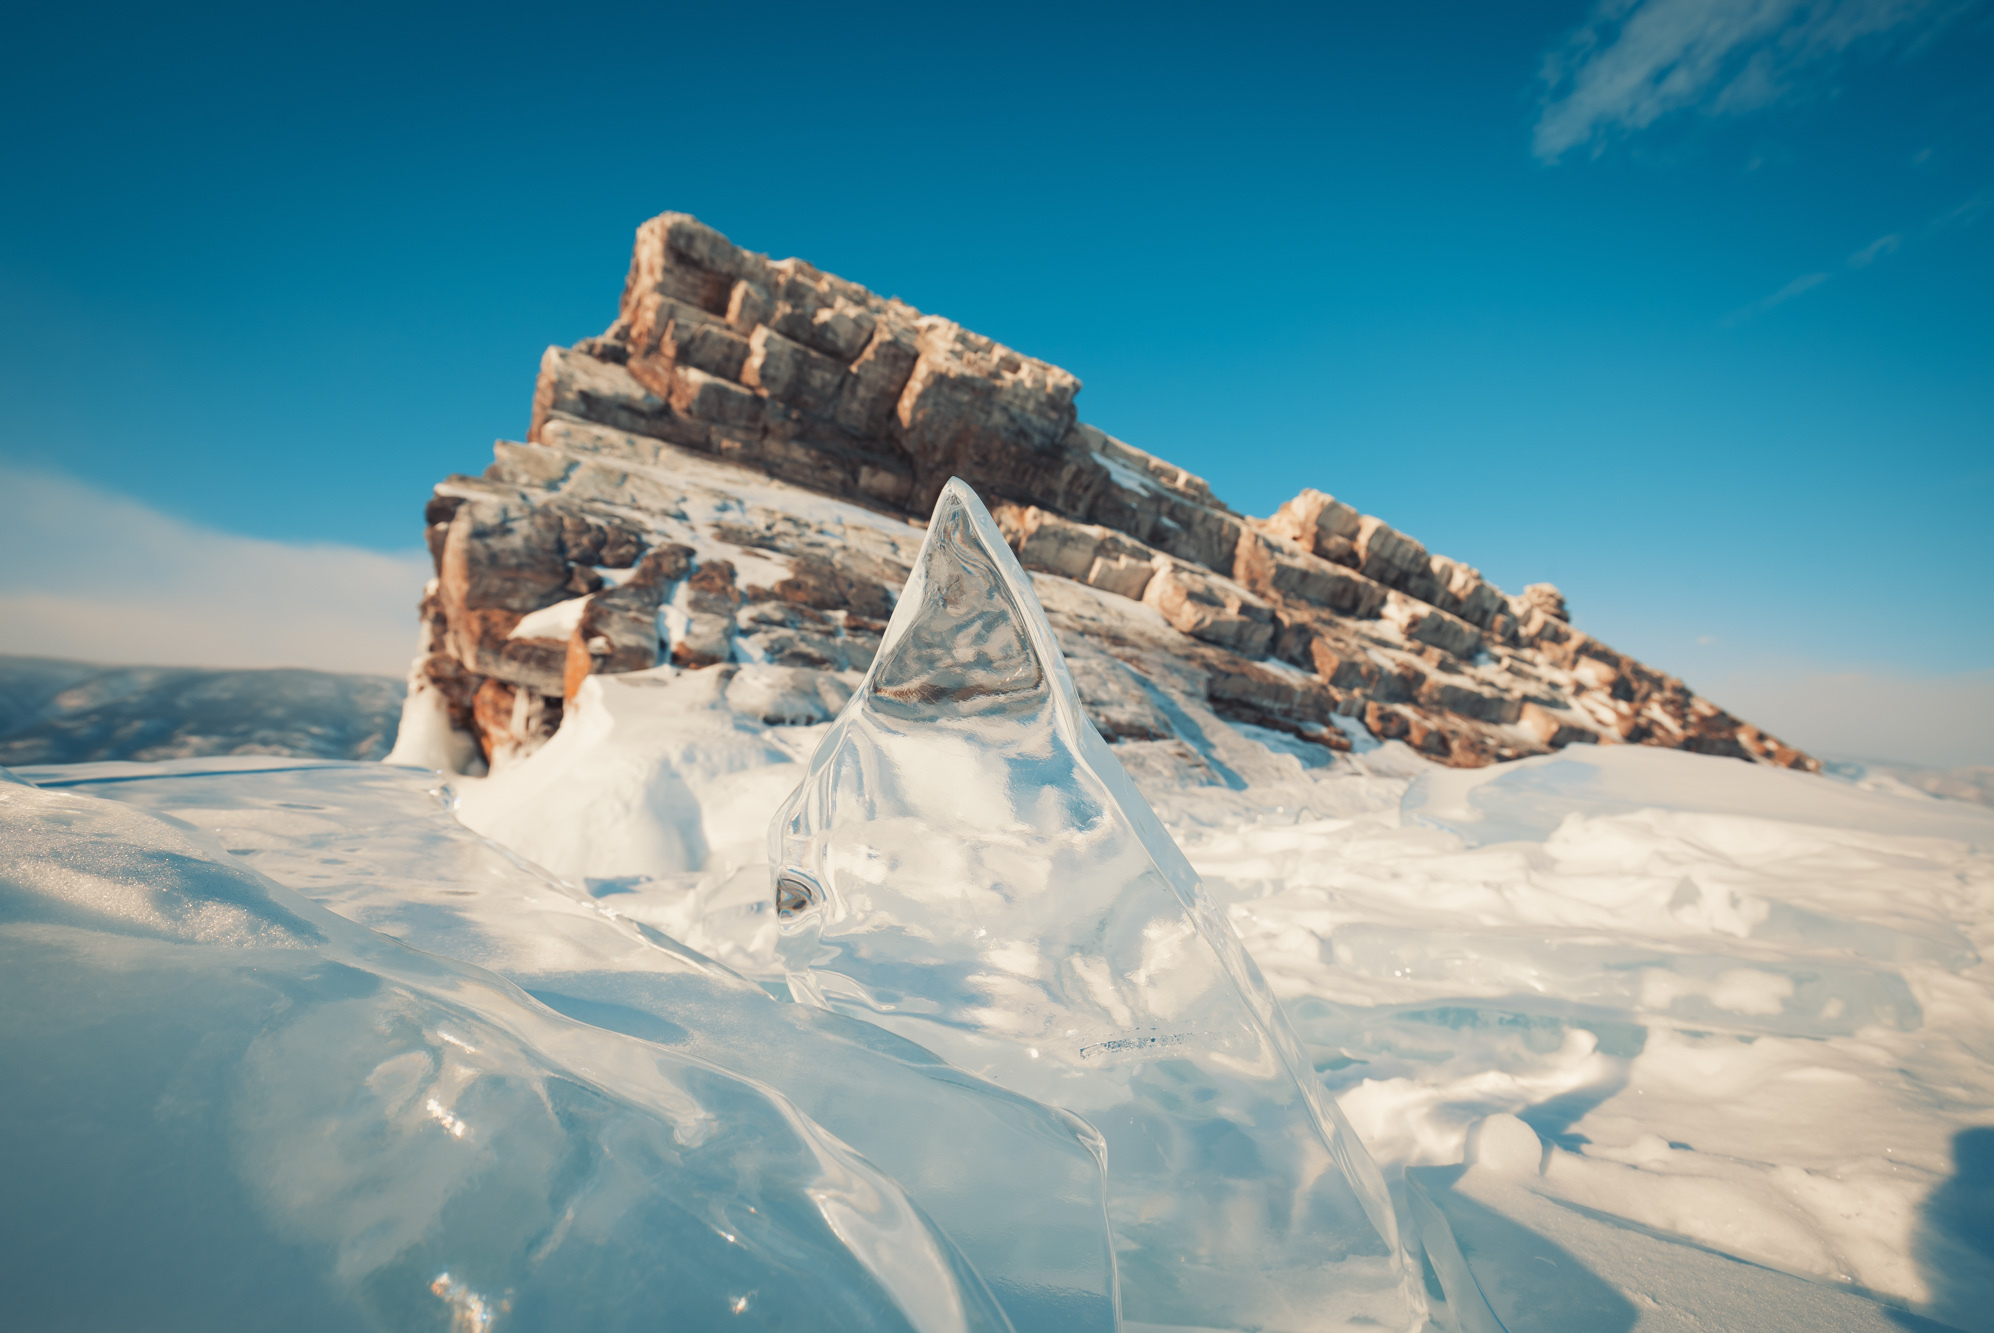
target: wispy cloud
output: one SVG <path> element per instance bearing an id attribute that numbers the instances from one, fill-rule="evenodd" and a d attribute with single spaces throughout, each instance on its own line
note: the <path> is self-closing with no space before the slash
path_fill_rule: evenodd
<path id="1" fill-rule="evenodd" d="M 1849 269 L 1861 269 L 1867 267 L 1878 259 L 1894 252 L 1902 246 L 1903 238 L 1900 234 L 1891 233 L 1878 238 L 1850 255 L 1845 262 Z"/>
<path id="2" fill-rule="evenodd" d="M 1929 233 L 1951 230 L 1972 225 L 1994 207 L 1994 187 L 1983 189 L 1965 201 L 1941 214 L 1930 223 L 1925 230 Z"/>
<path id="3" fill-rule="evenodd" d="M 1589 144 L 1598 152 L 1615 136 L 1643 129 L 1672 113 L 1693 109 L 1720 115 L 1750 110 L 1780 100 L 1857 44 L 1920 40 L 1944 20 L 1977 4 L 1980 0 L 1600 0 L 1585 24 L 1545 58 L 1541 67 L 1542 107 L 1532 141 L 1536 154 L 1548 163 Z"/>
<path id="4" fill-rule="evenodd" d="M 300 666 L 401 675 L 416 639 L 415 602 L 431 570 L 422 552 L 384 553 L 346 546 L 293 544 L 238 536 L 186 523 L 131 499 L 63 477 L 0 466 L 0 652 L 153 665 Z"/>
<path id="5" fill-rule="evenodd" d="M 1907 236 L 1896 232 L 1883 235 L 1848 255 L 1836 270 L 1811 272 L 1797 277 L 1775 292 L 1728 314 L 1719 321 L 1722 326 L 1729 327 L 1752 318 L 1826 283 L 1839 271 L 1860 271 L 1911 244 L 1974 223 L 1994 202 L 1994 190 L 1982 190 L 1962 204 L 1947 210 Z"/>
<path id="6" fill-rule="evenodd" d="M 1763 313 L 1811 290 L 1830 280 L 1832 274 L 1825 272 L 1813 272 L 1797 277 L 1778 290 L 1731 313 L 1721 321 L 1724 325 L 1729 326 Z"/>

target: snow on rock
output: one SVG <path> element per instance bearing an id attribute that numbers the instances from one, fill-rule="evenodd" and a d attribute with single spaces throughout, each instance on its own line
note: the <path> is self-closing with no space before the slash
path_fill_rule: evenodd
<path id="1" fill-rule="evenodd" d="M 509 846 L 536 863 L 579 882 L 701 871 L 728 858 L 758 857 L 767 813 L 797 781 L 797 756 L 765 721 L 770 716 L 803 714 L 813 721 L 828 717 L 824 695 L 757 667 L 684 672 L 668 666 L 645 672 L 586 678 L 562 728 L 548 743 L 492 781 L 466 784 L 458 814 L 466 825 Z M 823 688 L 834 697 L 844 686 L 831 677 Z"/>
<path id="2" fill-rule="evenodd" d="M 525 614 L 508 632 L 507 639 L 549 639 L 565 643 L 581 623 L 588 601 L 587 597 L 576 597 Z"/>

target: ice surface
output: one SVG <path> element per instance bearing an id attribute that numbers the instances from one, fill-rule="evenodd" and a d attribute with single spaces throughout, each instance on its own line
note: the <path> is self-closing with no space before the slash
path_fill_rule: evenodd
<path id="1" fill-rule="evenodd" d="M 11 987 L 0 1042 L 10 1087 L 0 1101 L 1 1289 L 19 1325 L 351 1328 L 652 1327 L 667 1308 L 685 1325 L 1003 1330 L 1004 1316 L 972 1268 L 895 1183 L 770 1090 L 680 1052 L 558 1015 L 484 970 L 417 952 L 340 918 L 241 866 L 192 830 L 95 797 L 8 784 L 0 795 L 0 971 Z"/>
<path id="2" fill-rule="evenodd" d="M 1376 1155 L 1427 1185 L 1500 1314 L 1523 1324 L 1562 1329 L 1897 1327 L 1869 1298 L 1907 1305 L 1959 1328 L 1986 1328 L 1994 1283 L 1994 1231 L 1944 1202 L 1964 1190 L 1994 1196 L 1979 1150 L 1994 1103 L 1994 973 L 1983 958 L 1994 938 L 1994 820 L 1976 806 L 1864 791 L 1820 778 L 1635 747 L 1602 747 L 1469 773 L 1428 768 L 1398 788 L 1333 778 L 1302 815 L 1177 828 L 1188 854 L 1287 1004 L 1308 1055 Z M 1522 1177 L 1462 1165 L 1484 1116 L 1521 1117 L 1543 1141 L 1542 1167 Z M 1736 1267 L 1713 1269 L 1696 1245 L 1767 1271 L 1749 1320 L 1736 1313 L 1748 1282 Z M 1550 1291 L 1538 1255 L 1600 1279 Z M 1780 1283 L 1771 1270 L 1803 1276 L 1834 1290 Z M 1567 1253 L 1530 1249 L 1552 1235 Z"/>
<path id="3" fill-rule="evenodd" d="M 1306 765 L 1196 714 L 1241 789 L 1142 783 L 1295 1020 L 1306 1055 L 1388 1173 L 1409 1236 L 1427 1204 L 1450 1225 L 1464 1263 L 1512 1328 L 1588 1333 L 1748 1327 L 1756 1331 L 1928 1327 L 1988 1329 L 1994 1304 L 1994 1235 L 1984 1222 L 1994 1085 L 1994 968 L 1972 960 L 1994 944 L 1994 815 L 1921 797 L 1909 804 L 1820 779 L 1796 790 L 1773 770 L 1629 747 L 1585 752 L 1567 780 L 1510 768 L 1534 786 L 1528 835 L 1474 845 L 1399 808 L 1422 777 L 1455 780 L 1394 746 L 1326 767 Z M 234 859 L 386 937 L 492 970 L 581 1022 L 645 1038 L 765 1083 L 893 1178 L 979 1268 L 1019 1328 L 1047 1328 L 1000 1278 L 1046 1271 L 1012 1242 L 1038 1212 L 1069 1219 L 1049 1249 L 1085 1232 L 1087 1176 L 1051 1112 L 1013 1123 L 991 1088 L 865 1022 L 756 996 L 658 931 L 716 950 L 782 990 L 760 833 L 827 727 L 775 727 L 735 714 L 767 756 L 761 809 L 728 776 L 682 768 L 710 852 L 699 869 L 563 883 L 459 825 L 434 774 L 256 758 L 24 768 L 23 778 L 172 816 L 214 835 Z M 1917 1007 L 1897 1021 L 1781 1029 L 1829 1009 L 1764 1004 L 1774 987 L 1733 969 L 1799 978 L 1825 964 L 1907 988 Z M 686 707 L 704 672 L 652 685 L 606 681 L 620 727 L 697 750 L 728 694 Z M 1541 1137 L 1538 1171 L 1472 1162 L 1484 1117 L 1510 1115 Z M 145 1291 L 157 1290 L 158 1264 L 132 1242 L 102 1264 Z M 551 785 L 547 806 L 516 805 L 508 837 L 576 817 Z M 1728 959 L 1703 979 L 1736 1009 L 1681 992 L 1674 971 Z M 451 779 L 472 792 L 532 781 L 537 755 L 490 783 Z M 1810 931 L 1775 929 L 1783 908 L 1807 914 Z M 1445 1307 L 1429 1276 L 1439 1329 L 1463 1326 Z M 121 1131 L 79 1118 L 77 1139 Z M 1961 820 L 1947 839 L 1919 820 Z M 1358 945 L 1389 939 L 1396 954 L 1366 954 Z"/>
<path id="4" fill-rule="evenodd" d="M 1800 772 L 1741 764 L 1711 766 L 1690 752 L 1646 748 L 1576 747 L 1528 762 L 1469 769 L 1434 769 L 1421 774 L 1406 792 L 1402 804 L 1409 818 L 1458 833 L 1470 845 L 1548 837 L 1572 814 L 1593 817 L 1657 809 L 1814 824 L 1831 821 L 1844 828 L 1901 837 L 1907 835 L 1972 839 L 1988 826 L 1983 812 L 1961 803 L 1931 799 L 1905 788 L 1903 795 L 1862 790 Z"/>
<path id="5" fill-rule="evenodd" d="M 41 771 L 43 781 L 108 796 L 212 829 L 231 855 L 365 926 L 437 955 L 475 962 L 502 973 L 540 1002 L 583 1023 L 634 1036 L 765 1085 L 889 1173 L 941 1227 L 987 1282 L 1018 1333 L 1112 1328 L 1116 1293 L 1093 1133 L 1070 1117 L 972 1078 L 872 1025 L 770 999 L 764 990 L 609 909 L 589 898 L 470 832 L 452 817 L 453 794 L 430 775 L 374 766 L 293 763 L 245 771 L 240 760 L 165 765 L 102 764 Z"/>
<path id="6" fill-rule="evenodd" d="M 1277 1004 L 1179 851 L 1084 715 L 1031 585 L 973 492 L 954 481 L 942 496 L 873 668 L 811 758 L 807 777 L 771 824 L 771 859 L 790 985 L 798 1000 L 862 1017 L 929 1047 L 956 1066 L 1085 1118 L 1106 1140 L 1108 1198 L 1129 1319 L 1235 1329 L 1309 1319 L 1309 1327 L 1413 1327 L 1421 1309 L 1383 1178 L 1308 1068 Z"/>

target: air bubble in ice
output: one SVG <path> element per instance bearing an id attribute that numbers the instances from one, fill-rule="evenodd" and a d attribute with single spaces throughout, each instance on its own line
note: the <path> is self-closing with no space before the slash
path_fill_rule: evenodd
<path id="1" fill-rule="evenodd" d="M 794 870 L 785 872 L 778 877 L 775 890 L 775 906 L 779 919 L 786 921 L 793 919 L 821 901 L 821 889 L 808 877 Z"/>

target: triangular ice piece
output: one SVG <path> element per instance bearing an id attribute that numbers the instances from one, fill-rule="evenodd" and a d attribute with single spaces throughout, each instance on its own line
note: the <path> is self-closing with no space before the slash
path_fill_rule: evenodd
<path id="1" fill-rule="evenodd" d="M 956 479 L 944 491 L 873 668 L 812 758 L 806 779 L 771 825 L 771 854 L 792 994 L 891 1028 L 974 1073 L 1083 1117 L 1102 1134 L 1124 1312 L 1131 1321 L 1216 1328 L 1409 1328 L 1423 1317 L 1381 1176 L 1307 1065 L 1278 1005 L 1186 861 L 1086 717 L 1031 584 L 973 491 Z"/>

